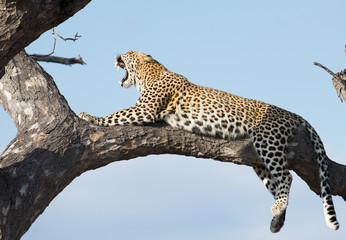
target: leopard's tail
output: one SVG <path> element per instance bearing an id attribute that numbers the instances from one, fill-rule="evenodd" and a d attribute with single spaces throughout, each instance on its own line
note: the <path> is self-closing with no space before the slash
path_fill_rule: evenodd
<path id="1" fill-rule="evenodd" d="M 306 127 L 310 135 L 310 138 L 314 146 L 317 156 L 317 160 L 319 171 L 320 182 L 321 192 L 321 197 L 323 202 L 324 214 L 326 223 L 329 228 L 336 230 L 339 228 L 339 224 L 337 220 L 331 193 L 328 169 L 328 161 L 326 153 L 322 142 L 320 138 L 312 126 L 308 122 L 301 118 L 302 122 Z"/>

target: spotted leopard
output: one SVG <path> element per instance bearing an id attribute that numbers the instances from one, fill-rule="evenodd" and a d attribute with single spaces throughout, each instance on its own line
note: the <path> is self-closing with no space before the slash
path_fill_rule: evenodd
<path id="1" fill-rule="evenodd" d="M 247 135 L 252 139 L 253 145 L 259 156 L 263 160 L 265 167 L 254 167 L 255 171 L 273 196 L 275 200 L 271 210 L 274 217 L 271 223 L 271 232 L 278 232 L 283 226 L 292 178 L 287 168 L 285 153 L 289 138 L 293 135 L 296 128 L 300 125 L 304 125 L 309 133 L 317 155 L 317 162 L 319 169 L 321 192 L 323 203 L 325 219 L 327 226 L 335 230 L 339 227 L 330 191 L 327 158 L 322 142 L 316 132 L 309 123 L 299 116 L 275 106 L 258 101 L 237 96 L 222 91 L 193 84 L 181 75 L 169 71 L 161 64 L 150 56 L 139 52 L 131 51 L 125 54 L 117 56 L 115 65 L 125 70 L 125 76 L 120 82 L 122 87 L 128 88 L 134 84 L 140 92 L 140 97 L 134 106 L 114 113 L 105 117 L 95 117 L 84 112 L 79 114 L 80 118 L 95 124 L 103 126 L 122 125 L 152 123 L 159 120 L 163 120 L 173 127 L 204 135 L 226 139 L 233 139 L 238 136 Z"/>

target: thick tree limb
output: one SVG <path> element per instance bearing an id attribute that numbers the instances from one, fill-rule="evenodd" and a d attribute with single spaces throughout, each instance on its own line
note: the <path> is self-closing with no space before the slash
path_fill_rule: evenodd
<path id="1" fill-rule="evenodd" d="M 59 92 L 52 78 L 34 61 L 23 52 L 15 57 L 6 67 L 5 74 L 0 80 L 0 102 L 16 124 L 19 132 L 0 157 L 0 234 L 2 240 L 17 240 L 21 237 L 57 194 L 63 190 L 71 181 L 85 171 L 103 166 L 115 161 L 128 160 L 140 156 L 165 153 L 192 156 L 200 158 L 211 158 L 215 160 L 251 166 L 262 165 L 248 138 L 231 141 L 200 136 L 160 124 L 152 126 L 103 127 L 92 125 L 79 119 L 69 107 L 67 102 Z M 301 126 L 287 148 L 289 168 L 294 170 L 310 187 L 314 192 L 319 193 L 319 183 L 314 151 L 306 131 Z M 346 199 L 346 166 L 330 161 L 330 171 L 333 195 L 339 195 Z"/>
<path id="2" fill-rule="evenodd" d="M 345 69 L 342 71 L 335 74 L 335 73 L 328 69 L 328 68 L 317 62 L 314 62 L 314 65 L 321 67 L 323 69 L 333 76 L 332 80 L 333 84 L 334 87 L 341 102 L 343 102 L 343 100 L 346 100 L 346 69 Z"/>
<path id="3" fill-rule="evenodd" d="M 53 1 L 43 0 L 1 0 L 0 5 L 0 70 L 18 53 L 25 47 L 35 40 L 44 32 L 63 22 L 67 19 L 72 16 L 90 2 L 90 0 L 57 0 Z"/>

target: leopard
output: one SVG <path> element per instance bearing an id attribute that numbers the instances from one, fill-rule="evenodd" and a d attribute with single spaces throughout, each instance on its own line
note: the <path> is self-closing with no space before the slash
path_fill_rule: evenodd
<path id="1" fill-rule="evenodd" d="M 270 228 L 273 233 L 280 231 L 284 223 L 291 184 L 293 179 L 287 167 L 287 160 L 286 151 L 289 141 L 295 133 L 298 126 L 304 126 L 308 134 L 316 153 L 316 161 L 319 169 L 320 187 L 326 225 L 336 231 L 339 227 L 332 198 L 328 169 L 328 160 L 324 146 L 318 134 L 308 122 L 300 116 L 276 106 L 259 101 L 235 95 L 216 89 L 200 86 L 190 82 L 184 76 L 170 71 L 150 55 L 135 50 L 116 56 L 115 67 L 125 70 L 125 75 L 119 83 L 123 88 L 136 87 L 141 94 L 134 106 L 113 113 L 104 117 L 97 117 L 81 111 L 78 117 L 91 123 L 102 126 L 131 125 L 144 125 L 164 121 L 173 128 L 186 130 L 193 133 L 211 137 L 231 140 L 245 136 L 249 137 L 258 156 L 263 162 L 263 166 L 253 166 L 254 170 L 274 199 L 274 203 L 270 209 L 273 216 Z"/>

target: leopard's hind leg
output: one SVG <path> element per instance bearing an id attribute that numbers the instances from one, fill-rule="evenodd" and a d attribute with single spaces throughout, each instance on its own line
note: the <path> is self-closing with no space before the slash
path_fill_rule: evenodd
<path id="1" fill-rule="evenodd" d="M 275 224 L 279 219 L 283 219 L 288 203 L 289 193 L 292 180 L 292 177 L 286 167 L 287 163 L 286 162 L 285 151 L 289 134 L 285 134 L 286 128 L 280 128 L 277 126 L 272 126 L 260 125 L 251 134 L 253 145 L 259 156 L 263 161 L 265 168 L 262 168 L 262 172 L 263 176 L 260 176 L 263 180 L 266 186 L 273 196 L 275 200 L 275 202 L 271 209 L 274 217 L 272 224 Z M 258 175 L 258 171 L 255 170 Z"/>
<path id="2" fill-rule="evenodd" d="M 254 166 L 253 168 L 254 170 L 265 186 L 275 199 L 276 192 L 277 190 L 277 186 L 276 179 L 272 179 L 271 173 L 270 172 L 266 167 L 262 166 Z M 282 213 L 277 216 L 274 216 L 271 222 L 270 226 L 271 232 L 276 233 L 280 231 L 284 224 L 286 212 L 286 210 L 285 209 Z M 292 176 L 290 180 L 291 182 L 292 180 Z"/>

